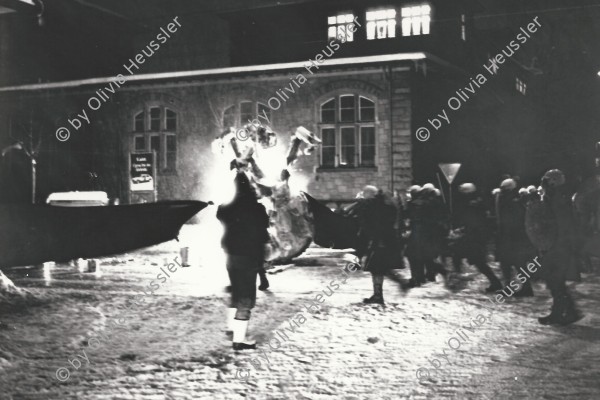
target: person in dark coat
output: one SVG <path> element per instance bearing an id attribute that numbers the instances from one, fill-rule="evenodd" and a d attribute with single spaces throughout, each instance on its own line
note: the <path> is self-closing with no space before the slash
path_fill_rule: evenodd
<path id="1" fill-rule="evenodd" d="M 227 256 L 227 269 L 231 284 L 231 309 L 235 309 L 235 316 L 231 323 L 233 334 L 233 350 L 255 349 L 256 345 L 254 341 L 245 340 L 252 308 L 254 308 L 256 300 L 256 280 L 258 272 L 263 266 L 265 251 L 265 244 L 269 238 L 267 229 L 269 225 L 269 220 L 264 206 L 257 201 L 256 193 L 245 173 L 239 171 L 235 178 L 236 193 L 232 203 L 218 206 L 217 217 L 224 226 L 224 234 L 222 240 L 222 246 Z"/>
<path id="2" fill-rule="evenodd" d="M 582 318 L 566 286 L 566 280 L 579 280 L 579 273 L 575 262 L 576 248 L 574 241 L 576 236 L 573 212 L 571 204 L 571 194 L 565 184 L 566 179 L 562 171 L 555 169 L 546 172 L 542 179 L 541 185 L 544 193 L 542 200 L 547 210 L 546 216 L 554 221 L 550 224 L 556 228 L 552 234 L 553 243 L 544 250 L 540 251 L 541 255 L 540 260 L 542 273 L 554 301 L 549 315 L 537 319 L 543 325 L 557 324 L 568 325 Z"/>
<path id="3" fill-rule="evenodd" d="M 448 275 L 444 265 L 437 261 L 442 254 L 446 238 L 448 234 L 448 229 L 449 217 L 442 199 L 440 190 L 430 183 L 423 186 L 423 194 L 425 201 L 425 208 L 424 213 L 426 229 L 429 231 L 430 243 L 429 242 L 430 249 L 428 257 L 425 259 L 426 275 L 426 279 L 431 282 L 436 282 L 436 275 L 441 274 L 445 279 Z"/>
<path id="4" fill-rule="evenodd" d="M 397 211 L 396 207 L 391 197 L 378 190 L 373 197 L 375 187 L 367 186 L 363 192 L 364 199 L 358 213 L 359 235 L 359 245 L 357 249 L 357 257 L 361 259 L 366 257 L 364 270 L 371 272 L 374 292 L 370 298 L 365 298 L 363 302 L 369 304 L 373 303 L 384 304 L 383 291 L 383 285 L 384 275 L 400 263 L 396 256 L 397 244 L 395 226 Z"/>
<path id="5" fill-rule="evenodd" d="M 497 291 L 502 289 L 502 285 L 499 279 L 495 275 L 487 263 L 487 242 L 490 237 L 490 233 L 487 226 L 485 208 L 482 199 L 477 192 L 476 186 L 471 183 L 465 183 L 459 186 L 459 197 L 454 212 L 454 222 L 455 231 L 460 231 L 460 236 L 453 248 L 453 262 L 455 266 L 461 264 L 462 259 L 466 258 L 469 264 L 473 265 L 484 275 L 488 278 L 490 285 L 485 291 L 489 293 Z"/>
<path id="6" fill-rule="evenodd" d="M 502 181 L 500 188 L 496 195 L 497 232 L 496 249 L 496 260 L 499 261 L 505 283 L 506 288 L 512 280 L 512 267 L 518 272 L 520 267 L 526 267 L 529 261 L 533 259 L 535 255 L 535 250 L 530 242 L 525 229 L 525 206 L 519 195 L 516 180 L 508 178 Z M 526 280 L 522 287 L 515 294 L 516 297 L 522 297 L 533 296 L 533 290 L 530 280 Z M 513 290 L 512 285 L 509 290 Z"/>
<path id="7" fill-rule="evenodd" d="M 411 272 L 411 278 L 408 283 L 409 288 L 419 287 L 426 282 L 426 278 L 431 281 L 435 281 L 435 276 L 439 273 L 446 277 L 445 267 L 435 261 L 441 254 L 445 231 L 444 227 L 445 219 L 443 205 L 432 184 L 427 184 L 422 187 L 412 186 L 409 190 L 411 197 L 407 206 L 407 216 L 410 233 L 406 253 L 409 260 Z"/>

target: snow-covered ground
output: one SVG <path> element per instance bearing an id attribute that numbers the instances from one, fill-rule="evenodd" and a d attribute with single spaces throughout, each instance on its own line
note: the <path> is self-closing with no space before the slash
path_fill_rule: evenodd
<path id="1" fill-rule="evenodd" d="M 41 298 L 40 303 L 27 308 L 0 310 L 0 399 L 478 399 L 600 399 L 600 276 L 586 273 L 583 282 L 571 286 L 585 318 L 570 327 L 547 327 L 538 325 L 536 317 L 547 312 L 551 299 L 541 283 L 535 283 L 536 298 L 509 299 L 484 323 L 473 329 L 471 323 L 480 314 L 489 315 L 483 306 L 490 303 L 482 292 L 487 282 L 470 267 L 461 290 L 449 291 L 441 281 L 405 292 L 391 279 L 383 283 L 387 307 L 360 304 L 371 292 L 370 275 L 361 271 L 350 274 L 344 283 L 339 282 L 344 252 L 312 248 L 284 271 L 270 276 L 271 290 L 260 292 L 249 328 L 259 342 L 259 350 L 235 354 L 224 333 L 227 277 L 218 249 L 219 230 L 190 224 L 183 229 L 180 242 L 174 241 L 133 253 L 101 259 L 98 273 L 84 273 L 66 264 L 39 270 L 16 269 L 4 271 L 17 285 L 27 287 Z M 161 267 L 178 255 L 180 246 L 190 246 L 193 267 L 176 269 L 163 283 L 156 280 Z M 125 305 L 154 280 L 160 286 L 155 295 L 143 295 L 144 302 L 126 311 Z M 319 312 L 306 311 L 316 295 L 331 287 L 334 280 L 340 286 L 329 296 L 324 296 Z M 467 339 L 451 340 L 461 328 Z M 97 340 L 87 342 L 93 332 Z"/>

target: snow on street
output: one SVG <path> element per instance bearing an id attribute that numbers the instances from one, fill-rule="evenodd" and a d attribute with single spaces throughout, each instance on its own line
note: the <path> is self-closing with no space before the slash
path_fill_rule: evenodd
<path id="1" fill-rule="evenodd" d="M 210 257 L 207 249 L 218 248 L 219 231 L 201 230 L 200 225 L 185 225 L 179 243 L 174 241 L 133 253 L 99 259 L 99 273 L 83 273 L 71 266 L 61 264 L 44 271 L 20 268 L 4 271 L 18 286 L 27 287 L 40 296 L 40 303 L 26 309 L 1 309 L 0 324 L 0 399 L 417 399 L 598 399 L 600 354 L 600 275 L 585 274 L 582 282 L 570 285 L 585 318 L 570 327 L 549 327 L 538 325 L 536 318 L 548 312 L 551 299 L 541 282 L 534 282 L 535 298 L 510 299 L 483 324 L 467 332 L 468 339 L 450 349 L 448 342 L 459 328 L 469 327 L 478 314 L 486 314 L 485 279 L 469 267 L 463 290 L 450 292 L 441 281 L 404 292 L 397 283 L 386 278 L 384 286 L 385 307 L 361 304 L 362 299 L 371 295 L 371 275 L 361 271 L 350 274 L 346 283 L 323 301 L 320 311 L 310 314 L 304 306 L 341 274 L 343 252 L 312 247 L 295 261 L 295 265 L 269 277 L 271 289 L 259 293 L 249 330 L 259 342 L 259 350 L 235 354 L 224 333 L 227 302 L 227 274 L 215 251 Z M 143 305 L 126 314 L 120 310 L 157 276 L 166 261 L 177 257 L 181 245 L 190 245 L 192 268 L 178 268 Z M 289 337 L 275 350 L 268 345 L 278 330 Z M 87 347 L 88 333 L 95 331 L 101 336 L 94 348 Z M 307 320 L 294 328 L 290 326 L 291 319 L 298 320 L 298 312 Z"/>

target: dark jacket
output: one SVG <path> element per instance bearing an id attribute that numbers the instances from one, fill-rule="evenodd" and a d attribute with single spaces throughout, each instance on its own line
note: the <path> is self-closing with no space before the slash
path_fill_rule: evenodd
<path id="1" fill-rule="evenodd" d="M 358 249 L 359 257 L 366 253 L 368 258 L 366 268 L 367 270 L 378 273 L 383 273 L 387 270 L 400 266 L 401 262 L 400 256 L 396 257 L 399 249 L 395 227 L 397 212 L 396 206 L 391 201 L 387 201 L 384 195 L 378 194 L 374 199 L 363 200 L 358 214 L 359 230 L 359 240 L 360 244 Z"/>
<path id="2" fill-rule="evenodd" d="M 464 232 L 464 236 L 457 242 L 456 249 L 466 257 L 478 255 L 483 252 L 485 255 L 485 249 L 491 234 L 490 230 L 487 224 L 486 212 L 483 200 L 478 194 L 462 194 L 459 198 L 454 211 L 454 229 L 460 229 Z"/>
<path id="3" fill-rule="evenodd" d="M 513 265 L 520 264 L 523 258 L 534 257 L 534 249 L 528 238 L 525 227 L 525 206 L 518 196 L 517 192 L 513 190 L 511 191 L 503 191 L 498 194 L 497 209 L 497 221 L 496 260 Z"/>
<path id="4" fill-rule="evenodd" d="M 433 259 L 440 255 L 447 232 L 447 215 L 445 207 L 440 198 L 431 193 L 422 192 L 415 195 L 408 203 L 406 215 L 409 221 L 410 231 L 410 236 L 408 241 L 407 256 L 414 258 Z"/>
<path id="5" fill-rule="evenodd" d="M 264 245 L 269 239 L 269 237 L 267 229 L 269 225 L 269 218 L 263 205 L 257 202 L 256 197 L 247 179 L 239 173 L 236 179 L 236 196 L 230 204 L 224 205 L 219 205 L 217 213 L 217 217 L 222 223 L 224 227 L 224 234 L 222 240 L 222 246 L 227 254 L 239 256 L 247 256 L 264 258 Z"/>

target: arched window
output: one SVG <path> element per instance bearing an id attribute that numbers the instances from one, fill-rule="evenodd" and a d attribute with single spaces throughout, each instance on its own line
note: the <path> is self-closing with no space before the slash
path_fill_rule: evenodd
<path id="1" fill-rule="evenodd" d="M 178 115 L 175 111 L 163 106 L 151 106 L 134 114 L 133 123 L 134 127 L 133 144 L 134 151 L 138 153 L 156 151 L 157 172 L 161 173 L 175 173 L 177 168 L 177 138 L 176 133 L 178 125 Z"/>
<path id="2" fill-rule="evenodd" d="M 376 109 L 374 101 L 364 96 L 353 94 L 342 94 L 335 97 L 324 100 L 319 106 L 320 122 L 319 127 L 322 141 L 321 150 L 321 166 L 328 168 L 372 167 L 376 165 L 376 138 L 375 129 Z"/>
<path id="3" fill-rule="evenodd" d="M 145 130 L 145 120 L 144 122 L 145 117 L 145 113 L 142 111 L 138 113 L 137 113 L 134 118 L 134 131 L 137 132 L 144 132 Z"/>

